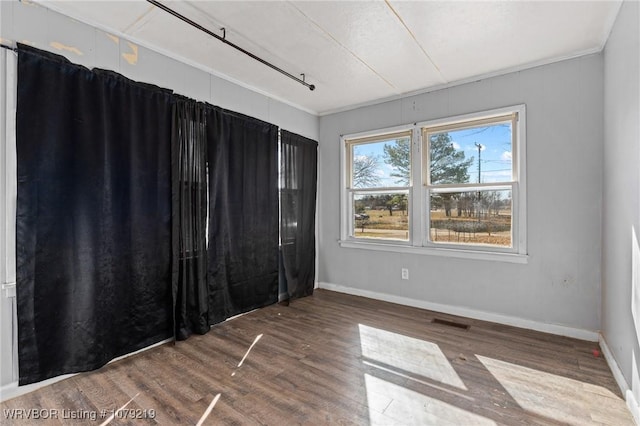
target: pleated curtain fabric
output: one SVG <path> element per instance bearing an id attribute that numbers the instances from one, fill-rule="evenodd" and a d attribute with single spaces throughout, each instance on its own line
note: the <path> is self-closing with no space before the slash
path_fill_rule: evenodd
<path id="1" fill-rule="evenodd" d="M 307 296 L 313 293 L 315 281 L 315 223 L 317 180 L 317 142 L 282 129 L 280 143 L 280 166 L 281 182 L 280 186 L 281 212 L 280 221 L 281 243 L 281 293 L 283 292 L 291 299 Z"/>
<path id="2" fill-rule="evenodd" d="M 20 44 L 18 50 L 17 146 L 18 171 L 17 230 L 17 279 L 19 384 L 24 385 L 63 374 L 93 370 L 116 358 L 173 336 L 178 340 L 207 332 L 210 326 L 231 317 L 278 301 L 279 259 L 278 127 L 244 115 L 187 99 L 155 86 L 134 82 L 116 73 L 74 65 L 63 57 Z M 283 131 L 285 183 L 292 188 L 286 197 L 283 233 L 289 243 L 284 256 L 290 295 L 297 298 L 313 291 L 315 247 L 316 142 Z"/>
<path id="3" fill-rule="evenodd" d="M 184 340 L 194 333 L 205 334 L 210 328 L 208 304 L 207 263 L 207 248 L 206 235 L 208 203 L 207 170 L 206 108 L 204 104 L 185 98 L 177 98 L 173 112 L 172 156 L 173 194 L 173 259 L 172 294 L 174 306 L 174 331 L 176 340 Z"/>
<path id="4" fill-rule="evenodd" d="M 211 323 L 215 324 L 231 316 L 277 302 L 278 282 L 278 222 L 277 127 L 259 120 L 211 106 L 207 113 L 207 124 L 210 216 L 208 262 L 209 314 Z"/>
<path id="5" fill-rule="evenodd" d="M 109 71 L 93 70 L 69 63 L 65 58 L 19 44 L 18 51 L 17 134 L 18 180 L 17 220 L 17 279 L 19 383 L 23 385 L 59 375 L 96 369 L 114 358 L 150 345 L 172 336 L 171 289 L 171 190 L 170 153 L 172 94 L 157 87 L 134 82 Z"/>

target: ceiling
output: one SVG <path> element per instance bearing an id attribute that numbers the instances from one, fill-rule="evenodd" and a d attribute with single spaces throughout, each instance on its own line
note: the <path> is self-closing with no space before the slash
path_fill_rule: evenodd
<path id="1" fill-rule="evenodd" d="M 304 73 L 306 81 L 317 86 L 313 91 L 255 61 L 143 0 L 131 1 L 38 1 L 42 5 L 142 44 L 204 68 L 253 89 L 320 115 L 462 82 L 599 51 L 604 46 L 620 6 L 620 1 L 412 1 L 162 1 L 166 5 L 213 32 L 226 28 L 226 39 L 297 76 Z"/>

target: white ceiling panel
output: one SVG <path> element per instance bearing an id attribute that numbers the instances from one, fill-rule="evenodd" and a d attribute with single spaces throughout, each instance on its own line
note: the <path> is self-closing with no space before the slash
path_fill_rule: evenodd
<path id="1" fill-rule="evenodd" d="M 177 18 L 157 9 L 153 13 L 153 18 L 132 27 L 126 34 L 136 40 L 153 40 L 154 45 L 161 46 L 162 50 L 171 52 L 176 55 L 196 62 L 200 64 L 214 69 L 223 74 L 233 75 L 237 72 L 241 73 L 244 69 L 249 68 L 247 75 L 241 75 L 237 77 L 250 77 L 250 73 L 256 65 L 254 61 L 239 52 L 226 46 L 209 35 L 181 21 Z"/>
<path id="2" fill-rule="evenodd" d="M 256 62 L 143 0 L 121 1 L 42 1 L 38 3 L 85 22 L 105 28 L 174 57 L 196 63 L 216 74 L 319 114 L 427 90 L 444 85 L 599 51 L 605 42 L 620 6 L 620 1 L 402 1 L 398 0 L 346 1 L 162 1 L 166 5 L 212 31 L 222 35 L 220 28 L 225 26 L 227 39 L 294 75 L 306 74 L 306 81 L 317 86 L 313 92 L 260 63 Z"/>
<path id="3" fill-rule="evenodd" d="M 452 2 L 411 2 L 390 0 L 390 4 L 399 14 L 424 48 L 430 55 L 448 81 L 454 81 L 497 71 L 548 60 L 552 58 L 565 58 L 602 48 L 618 8 L 616 2 L 544 1 Z"/>
<path id="4" fill-rule="evenodd" d="M 392 9 L 385 2 L 345 2 L 333 3 L 329 9 L 325 2 L 295 2 L 294 6 L 300 10 L 304 15 L 337 43 L 342 46 L 356 59 L 360 61 L 383 80 L 398 94 L 405 93 L 440 84 L 445 82 L 438 70 Z"/>
<path id="5" fill-rule="evenodd" d="M 231 2 L 215 1 L 217 2 L 197 2 L 195 6 L 231 30 L 227 30 L 227 38 L 253 52 L 257 49 L 247 45 L 249 39 L 263 52 L 269 52 L 262 57 L 294 75 L 304 73 L 306 79 L 316 85 L 316 90 L 312 92 L 275 72 L 263 66 L 255 76 L 275 88 L 277 97 L 289 99 L 314 111 L 322 111 L 327 104 L 354 104 L 369 101 L 373 91 L 384 93 L 383 97 L 393 96 L 398 92 L 362 62 L 355 57 L 332 37 L 304 16 L 298 9 L 287 2 L 272 2 L 254 1 Z"/>

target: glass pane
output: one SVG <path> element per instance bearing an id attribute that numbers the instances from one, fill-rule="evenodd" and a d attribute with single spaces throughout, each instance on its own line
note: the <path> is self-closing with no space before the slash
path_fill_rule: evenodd
<path id="1" fill-rule="evenodd" d="M 430 181 L 432 185 L 458 183 L 484 183 L 507 182 L 512 181 L 512 136 L 511 121 L 460 130 L 436 133 L 429 133 Z"/>
<path id="2" fill-rule="evenodd" d="M 409 136 L 400 138 L 378 141 L 371 143 L 356 144 L 352 145 L 352 184 L 354 188 L 407 187 L 410 182 L 410 157 L 411 145 Z"/>
<path id="3" fill-rule="evenodd" d="M 354 194 L 353 199 L 353 216 L 352 221 L 353 237 L 360 238 L 383 239 L 388 239 L 409 241 L 409 203 L 408 192 L 401 193 L 363 194 Z"/>
<path id="4" fill-rule="evenodd" d="M 483 190 L 485 191 L 438 193 L 430 193 L 430 210 L 429 219 L 430 223 L 429 240 L 434 243 L 487 245 L 489 246 L 512 247 L 512 190 Z"/>

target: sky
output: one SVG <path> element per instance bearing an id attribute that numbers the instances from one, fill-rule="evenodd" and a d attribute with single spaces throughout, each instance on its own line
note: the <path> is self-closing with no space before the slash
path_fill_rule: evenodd
<path id="1" fill-rule="evenodd" d="M 475 144 L 481 144 L 480 166 L 482 183 L 489 183 L 511 180 L 511 129 L 509 124 L 494 125 L 449 132 L 455 149 L 464 151 L 465 159 L 475 158 L 468 170 L 470 184 L 478 182 L 478 148 Z M 385 163 L 383 151 L 385 144 L 394 144 L 395 140 L 389 140 L 370 144 L 354 145 L 354 156 L 364 155 L 371 156 L 377 156 L 379 166 L 377 173 L 380 179 L 379 187 L 389 187 L 398 186 L 397 179 L 390 176 L 394 171 L 393 167 Z"/>

